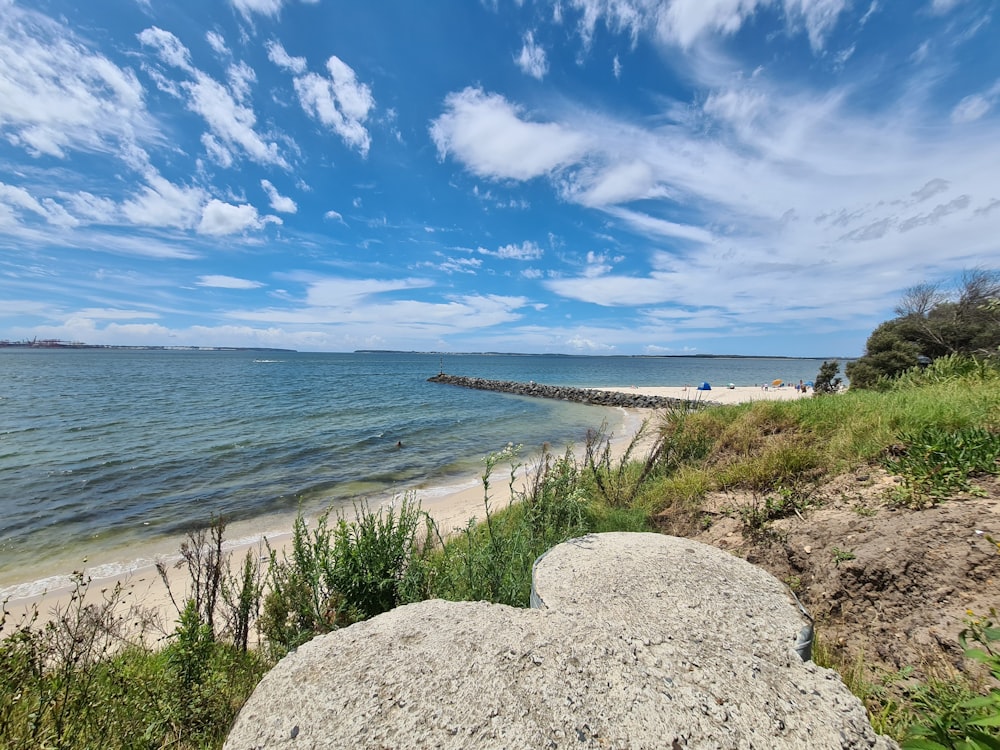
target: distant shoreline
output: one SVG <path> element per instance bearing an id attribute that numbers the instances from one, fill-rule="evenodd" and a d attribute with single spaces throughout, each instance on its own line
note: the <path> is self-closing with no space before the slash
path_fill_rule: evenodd
<path id="1" fill-rule="evenodd" d="M 145 345 L 110 345 L 90 344 L 79 342 L 69 342 L 58 340 L 41 340 L 12 342 L 5 340 L 0 340 L 0 348 L 39 349 L 65 349 L 159 351 L 256 351 L 293 353 L 298 350 L 268 347 L 238 347 L 216 346 L 193 346 L 175 345 L 171 346 Z"/>
<path id="2" fill-rule="evenodd" d="M 446 356 L 463 356 L 476 355 L 480 356 L 555 357 L 600 357 L 630 359 L 741 359 L 842 361 L 851 361 L 857 357 L 835 356 L 746 355 L 742 354 L 627 354 L 586 355 L 551 352 L 536 353 L 487 351 L 477 352 L 459 352 L 377 349 L 362 349 L 349 352 L 355 354 L 412 354 Z M 48 339 L 44 340 L 20 341 L 0 340 L 0 348 L 35 349 L 61 349 L 157 351 L 249 351 L 300 353 L 294 349 L 271 347 L 203 346 L 185 345 L 105 345 Z M 319 353 L 347 353 L 343 352 L 314 352 Z"/>
<path id="3" fill-rule="evenodd" d="M 679 359 L 756 359 L 779 360 L 826 360 L 849 361 L 857 358 L 842 356 L 807 356 L 773 355 L 709 354 L 664 354 L 660 355 L 640 354 L 606 354 L 602 355 L 584 354 L 569 354 L 553 352 L 535 353 L 483 351 L 481 352 L 460 352 L 364 349 L 352 351 L 356 354 L 415 354 L 445 356 L 512 356 L 529 357 L 544 356 L 548 357 L 587 358 L 658 359 L 670 358 Z"/>

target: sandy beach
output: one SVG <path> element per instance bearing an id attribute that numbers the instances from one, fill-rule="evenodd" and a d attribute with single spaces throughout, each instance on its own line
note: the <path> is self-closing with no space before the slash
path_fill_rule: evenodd
<path id="1" fill-rule="evenodd" d="M 158 613 L 164 630 L 169 632 L 177 614 L 168 591 L 153 565 L 144 566 L 125 574 L 101 577 L 98 569 L 87 569 L 85 561 L 81 561 L 82 572 L 91 579 L 87 601 L 100 603 L 103 591 L 111 591 L 117 585 L 121 586 L 123 603 Z M 472 476 L 446 487 L 419 488 L 412 490 L 422 509 L 433 519 L 444 535 L 464 527 L 471 518 L 482 518 L 484 514 L 484 494 L 481 476 Z M 810 395 L 788 387 L 756 387 L 714 388 L 710 391 L 700 391 L 694 386 L 666 387 L 623 386 L 599 389 L 668 397 L 692 401 L 730 404 L 766 400 L 788 400 Z M 68 605 L 74 589 L 67 575 L 64 583 L 53 585 L 43 594 L 14 599 L 7 602 L 6 608 L 13 616 L 13 622 L 36 607 L 42 619 L 47 619 Z M 653 417 L 655 413 L 639 410 L 623 411 L 623 420 L 612 435 L 612 446 L 619 455 L 645 419 Z M 491 507 L 503 507 L 508 501 L 509 464 L 500 464 L 491 480 Z M 172 569 L 179 555 L 150 555 L 168 567 L 174 595 L 180 603 L 186 594 L 186 571 Z M 286 529 L 266 535 L 267 541 L 280 554 L 290 546 L 292 518 L 288 518 Z M 248 549 L 257 548 L 265 554 L 262 542 L 228 544 L 235 563 L 243 559 Z M 521 477 L 533 466 L 532 457 L 521 457 Z M 399 500 L 398 496 L 371 503 L 373 507 L 390 504 Z"/>
<path id="2" fill-rule="evenodd" d="M 732 388 L 724 386 L 713 386 L 711 390 L 703 391 L 698 389 L 696 385 L 689 386 L 629 386 L 603 387 L 598 390 L 665 397 L 698 402 L 726 405 L 758 401 L 789 400 L 812 396 L 812 390 L 798 391 L 792 386 L 736 386 Z"/>

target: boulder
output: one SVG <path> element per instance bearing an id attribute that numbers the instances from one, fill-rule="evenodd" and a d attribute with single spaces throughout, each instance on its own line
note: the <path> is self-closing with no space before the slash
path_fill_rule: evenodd
<path id="1" fill-rule="evenodd" d="M 282 660 L 266 675 L 241 712 L 224 746 L 228 750 L 267 748 L 763 748 L 892 748 L 896 745 L 873 731 L 863 707 L 835 673 L 802 659 L 812 629 L 808 617 L 785 587 L 765 571 L 714 547 L 660 534 L 611 533 L 586 536 L 555 547 L 536 561 L 531 610 L 479 602 L 428 601 L 403 607 L 313 640 Z"/>

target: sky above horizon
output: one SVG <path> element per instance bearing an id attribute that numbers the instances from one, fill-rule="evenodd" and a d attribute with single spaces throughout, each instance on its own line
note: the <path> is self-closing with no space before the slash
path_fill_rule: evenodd
<path id="1" fill-rule="evenodd" d="M 279 347 L 318 351 L 380 349 L 628 354 L 860 355 L 871 329 L 889 317 L 903 290 L 919 282 L 950 283 L 963 269 L 1000 267 L 1000 31 L 995 0 L 484 0 L 345 2 L 326 0 L 101 0 L 0 0 L 0 339 L 56 338 L 93 344 Z"/>

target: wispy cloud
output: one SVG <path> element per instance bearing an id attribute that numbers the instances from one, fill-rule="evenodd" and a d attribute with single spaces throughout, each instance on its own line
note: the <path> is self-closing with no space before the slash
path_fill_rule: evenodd
<path id="1" fill-rule="evenodd" d="M 203 275 L 195 282 L 197 286 L 242 290 L 256 289 L 265 285 L 263 283 L 241 278 L 224 275 Z"/>
<path id="2" fill-rule="evenodd" d="M 261 164 L 268 164 L 288 169 L 289 165 L 275 141 L 267 141 L 256 129 L 257 117 L 252 108 L 244 103 L 249 85 L 255 78 L 254 72 L 247 66 L 230 67 L 232 87 L 228 87 L 191 65 L 189 51 L 173 33 L 151 26 L 140 33 L 137 38 L 143 45 L 153 49 L 160 61 L 187 74 L 190 80 L 170 83 L 161 87 L 165 92 L 182 99 L 188 109 L 200 115 L 208 126 L 210 138 L 206 144 L 209 155 L 224 166 L 231 165 L 237 153 Z M 161 72 L 161 81 L 167 80 Z"/>
<path id="3" fill-rule="evenodd" d="M 116 65 L 104 55 L 90 50 L 90 45 L 58 22 L 11 2 L 4 2 L 0 16 L 0 123 L 8 143 L 35 156 L 65 158 L 71 150 L 106 154 L 116 152 L 122 142 L 150 135 L 156 130 L 145 106 L 142 87 L 133 71 Z"/>
<path id="4" fill-rule="evenodd" d="M 544 48 L 535 43 L 534 32 L 530 31 L 525 33 L 522 47 L 519 54 L 515 57 L 515 61 L 522 72 L 541 81 L 548 72 L 548 64 Z"/>

